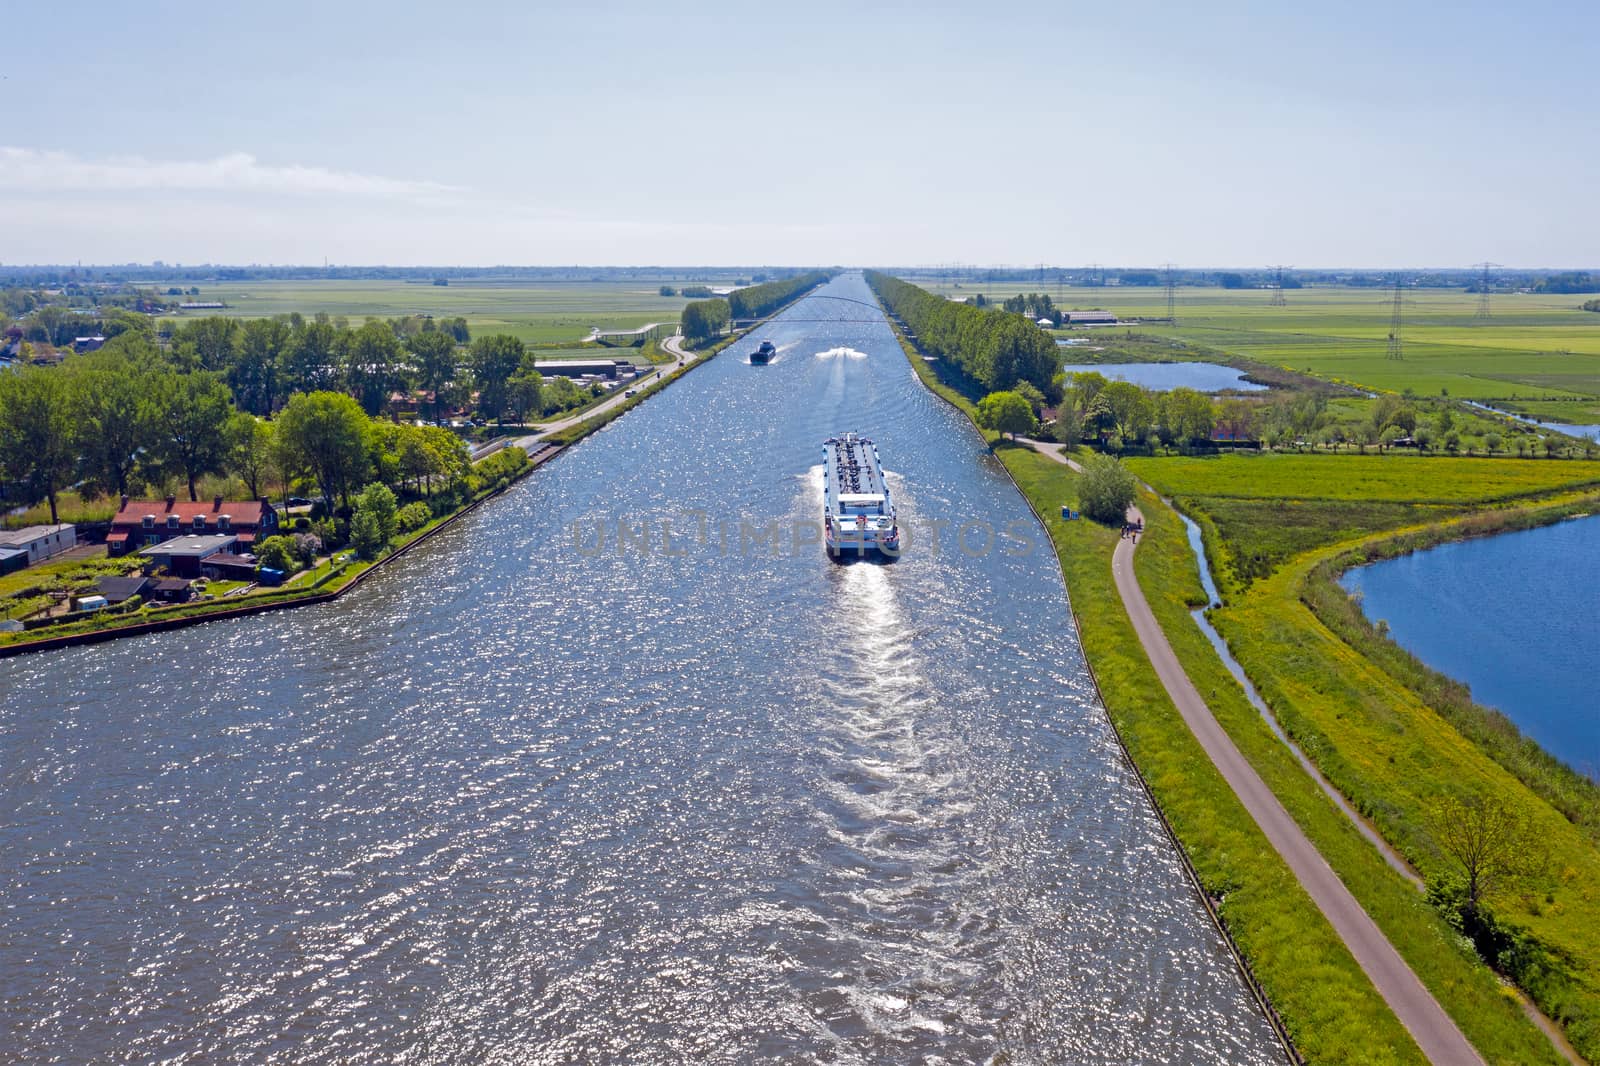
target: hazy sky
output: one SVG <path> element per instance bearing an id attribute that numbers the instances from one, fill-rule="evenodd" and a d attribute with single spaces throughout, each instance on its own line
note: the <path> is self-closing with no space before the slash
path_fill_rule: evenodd
<path id="1" fill-rule="evenodd" d="M 870 3 L 728 3 L 273 3 L 253 4 L 86 3 L 9 5 L 0 68 L 0 263 L 133 261 L 412 264 L 701 263 L 1259 265 L 1600 265 L 1600 3 L 1406 4 Z"/>

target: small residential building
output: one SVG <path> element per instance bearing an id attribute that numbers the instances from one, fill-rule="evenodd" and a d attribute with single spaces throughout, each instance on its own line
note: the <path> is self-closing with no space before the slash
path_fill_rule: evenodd
<path id="1" fill-rule="evenodd" d="M 76 530 L 74 525 L 68 524 L 28 526 L 17 530 L 0 531 L 0 551 L 22 552 L 26 557 L 25 566 L 31 566 L 76 546 Z"/>
<path id="2" fill-rule="evenodd" d="M 219 495 L 210 501 L 190 502 L 169 495 L 164 501 L 122 499 L 107 539 L 108 554 L 115 556 L 125 554 L 136 548 L 156 545 L 171 539 L 189 536 L 232 536 L 244 550 L 279 531 L 279 514 L 265 496 L 253 501 L 226 501 Z"/>
<path id="3" fill-rule="evenodd" d="M 80 354 L 98 350 L 105 344 L 106 338 L 102 335 L 96 334 L 92 335 L 75 337 L 73 343 L 74 352 Z"/>
<path id="4" fill-rule="evenodd" d="M 142 575 L 110 576 L 100 578 L 97 582 L 97 591 L 109 604 L 114 606 L 123 603 L 136 596 L 144 596 L 148 594 L 151 583 L 150 579 Z"/>
<path id="5" fill-rule="evenodd" d="M 194 578 L 202 576 L 202 561 L 213 555 L 234 555 L 239 539 L 231 535 L 192 535 L 169 539 L 141 549 L 139 554 L 152 560 L 165 569 L 173 576 Z"/>

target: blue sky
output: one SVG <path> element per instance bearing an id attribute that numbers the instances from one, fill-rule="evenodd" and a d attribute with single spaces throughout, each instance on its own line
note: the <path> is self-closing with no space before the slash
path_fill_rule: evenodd
<path id="1" fill-rule="evenodd" d="M 1274 5 L 875 3 L 740 4 L 322 3 L 249 5 L 83 3 L 13 7 L 0 59 L 0 262 L 523 263 L 1157 264 L 1437 265 L 1600 266 L 1599 4 Z"/>

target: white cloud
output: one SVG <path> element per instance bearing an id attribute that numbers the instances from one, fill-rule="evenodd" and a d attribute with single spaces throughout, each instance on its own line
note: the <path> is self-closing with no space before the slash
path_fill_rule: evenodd
<path id="1" fill-rule="evenodd" d="M 458 187 L 433 182 L 391 178 L 312 166 L 264 164 L 248 153 L 237 152 L 205 160 L 153 160 L 132 156 L 90 159 L 59 151 L 0 145 L 0 189 L 45 192 L 224 192 L 324 196 L 328 195 L 409 200 L 436 200 L 452 197 L 466 191 Z"/>

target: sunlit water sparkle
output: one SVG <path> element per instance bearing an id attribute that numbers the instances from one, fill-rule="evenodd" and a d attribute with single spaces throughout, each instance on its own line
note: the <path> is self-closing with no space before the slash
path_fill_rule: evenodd
<path id="1" fill-rule="evenodd" d="M 336 603 L 0 663 L 0 1061 L 673 1062 L 1272 1062 L 1275 1047 L 1116 745 L 1083 663 L 1050 553 L 970 555 L 921 543 L 894 565 L 828 563 L 819 545 L 742 553 L 680 535 L 686 556 L 574 552 L 569 529 L 583 517 L 674 518 L 689 510 L 771 519 L 818 518 L 817 453 L 826 436 L 856 428 L 878 441 L 904 516 L 1030 521 L 1025 505 L 968 426 L 918 385 L 886 324 L 784 322 L 762 328 L 786 354 L 852 349 L 860 358 L 713 360 Z M 834 292 L 870 300 L 860 278 L 843 277 Z M 794 318 L 826 318 L 830 301 L 812 301 Z"/>

